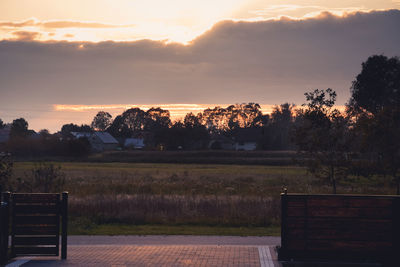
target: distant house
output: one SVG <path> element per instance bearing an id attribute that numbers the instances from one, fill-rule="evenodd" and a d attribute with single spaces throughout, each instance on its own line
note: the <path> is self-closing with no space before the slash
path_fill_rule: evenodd
<path id="1" fill-rule="evenodd" d="M 234 144 L 235 144 L 230 138 L 220 135 L 217 136 L 211 139 L 208 146 L 210 149 L 214 149 L 229 150 L 233 150 L 234 148 Z"/>
<path id="2" fill-rule="evenodd" d="M 144 140 L 143 138 L 126 138 L 123 144 L 123 147 L 127 149 L 143 149 L 145 147 Z"/>
<path id="3" fill-rule="evenodd" d="M 97 151 L 98 152 L 110 150 L 115 150 L 119 145 L 118 141 L 110 134 L 107 132 L 71 132 L 70 134 L 71 138 L 75 139 L 86 138 L 89 142 L 93 151 Z"/>
<path id="4" fill-rule="evenodd" d="M 72 137 L 75 139 L 83 138 L 87 138 L 89 139 L 93 134 L 94 133 L 88 132 L 71 132 Z"/>
<path id="5" fill-rule="evenodd" d="M 234 142 L 234 150 L 238 150 L 251 151 L 256 150 L 258 141 L 260 140 L 261 136 L 261 130 L 256 128 L 243 128 L 241 129 L 237 129 L 233 136 Z"/>
<path id="6" fill-rule="evenodd" d="M 107 132 L 95 132 L 91 134 L 91 135 L 88 139 L 90 143 L 93 150 L 98 152 L 110 150 L 115 150 L 119 145 L 118 141 L 110 134 Z"/>
<path id="7" fill-rule="evenodd" d="M 256 150 L 257 146 L 257 142 L 253 141 L 242 141 L 240 142 L 235 142 L 235 150 L 240 151 L 238 150 L 247 151 L 251 151 Z"/>

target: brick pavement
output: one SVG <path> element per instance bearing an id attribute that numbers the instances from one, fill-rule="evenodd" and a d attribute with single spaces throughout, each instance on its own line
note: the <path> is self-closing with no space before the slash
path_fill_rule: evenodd
<path id="1" fill-rule="evenodd" d="M 101 245 L 72 245 L 68 247 L 68 256 L 67 260 L 61 260 L 53 257 L 17 258 L 17 261 L 8 266 L 72 266 L 95 266 L 99 267 L 104 266 L 116 267 L 131 266 L 169 266 L 173 267 L 188 266 L 228 266 L 239 267 L 244 266 L 253 267 L 269 267 L 280 266 L 276 263 L 275 264 L 267 257 L 271 257 L 271 251 L 268 246 L 259 247 L 255 246 L 203 245 Z M 26 262 L 26 259 L 30 260 Z"/>

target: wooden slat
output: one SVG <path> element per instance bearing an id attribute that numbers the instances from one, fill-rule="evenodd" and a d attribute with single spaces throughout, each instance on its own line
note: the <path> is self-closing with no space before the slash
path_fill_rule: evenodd
<path id="1" fill-rule="evenodd" d="M 287 203 L 288 207 L 304 207 L 305 205 L 305 199 L 303 197 L 297 196 L 288 196 L 287 199 Z"/>
<path id="2" fill-rule="evenodd" d="M 393 224 L 392 220 L 386 219 L 373 219 L 351 218 L 342 218 L 338 217 L 334 218 L 313 217 L 309 217 L 307 220 L 307 228 L 311 230 L 314 229 L 338 229 L 339 232 L 342 229 L 352 229 L 355 231 L 361 230 L 365 231 L 369 230 L 370 231 L 393 231 Z M 305 228 L 306 217 L 288 217 L 286 223 L 289 228 Z"/>
<path id="3" fill-rule="evenodd" d="M 57 225 L 39 225 L 35 226 L 29 226 L 19 227 L 15 227 L 15 232 L 14 230 L 15 235 L 57 235 L 58 231 L 58 228 L 55 226 Z"/>
<path id="4" fill-rule="evenodd" d="M 335 208 L 317 207 L 312 207 L 314 208 L 309 207 L 307 215 L 311 217 L 330 217 L 353 218 L 392 218 L 393 214 L 392 209 L 376 208 L 361 208 L 339 207 Z"/>
<path id="5" fill-rule="evenodd" d="M 36 216 L 16 216 L 14 219 L 14 223 L 17 225 L 32 225 L 39 224 L 44 225 L 48 224 L 55 225 L 59 219 L 59 216 L 53 215 L 48 216 L 46 215 L 38 215 Z"/>
<path id="6" fill-rule="evenodd" d="M 316 196 L 308 196 L 307 199 L 307 205 L 310 207 L 390 207 L 393 201 L 392 199 L 380 198 L 375 199 L 369 198 L 359 198 L 355 197 L 347 198 L 343 198 L 323 196 L 324 197 Z"/>
<path id="7" fill-rule="evenodd" d="M 303 208 L 299 207 L 288 207 L 287 210 L 287 216 L 290 217 L 304 217 L 306 215 L 305 212 L 306 211 L 304 207 Z"/>
<path id="8" fill-rule="evenodd" d="M 60 198 L 60 194 L 39 194 L 32 193 L 28 194 L 14 193 L 13 195 L 12 193 L 14 203 L 55 203 L 59 202 Z"/>
<path id="9" fill-rule="evenodd" d="M 371 196 L 327 195 L 289 195 L 282 196 L 282 203 L 285 202 L 285 206 L 282 205 L 282 235 L 284 242 L 282 240 L 282 259 L 334 259 L 383 259 L 397 257 L 400 250 L 400 198 L 395 196 Z"/>
<path id="10" fill-rule="evenodd" d="M 306 239 L 311 240 L 326 240 L 361 241 L 368 241 L 372 242 L 377 241 L 384 241 L 391 242 L 392 238 L 392 231 L 380 231 L 378 228 L 377 231 L 361 230 L 356 231 L 355 229 L 343 229 L 339 230 L 335 229 L 314 229 L 308 232 Z"/>
<path id="11" fill-rule="evenodd" d="M 377 219 L 372 219 L 352 218 L 348 219 L 344 218 L 329 218 L 329 219 L 318 217 L 310 217 L 307 221 L 308 229 L 337 229 L 338 232 L 344 229 L 350 229 L 353 231 L 393 231 L 393 225 L 391 220 Z M 295 227 L 295 222 L 292 223 L 293 227 Z"/>
<path id="12" fill-rule="evenodd" d="M 55 214 L 59 213 L 59 209 L 58 205 L 17 205 L 15 206 L 14 207 L 14 212 L 16 215 L 21 214 Z"/>
<path id="13" fill-rule="evenodd" d="M 305 240 L 306 238 L 306 233 L 304 228 L 288 228 L 287 232 L 287 236 L 289 240 L 294 239 L 300 239 Z"/>
<path id="14" fill-rule="evenodd" d="M 323 250 L 340 251 L 354 252 L 359 251 L 366 253 L 371 252 L 377 252 L 386 250 L 392 246 L 392 242 L 378 241 L 372 241 L 368 242 L 364 241 L 339 241 L 341 240 L 333 241 L 317 240 L 308 244 L 308 248 L 314 250 L 319 251 Z"/>
<path id="15" fill-rule="evenodd" d="M 18 246 L 20 246 L 27 245 L 25 246 L 34 245 L 52 245 L 56 246 L 56 245 L 58 242 L 58 240 L 56 236 L 16 236 L 14 239 L 14 244 Z"/>
<path id="16" fill-rule="evenodd" d="M 17 256 L 20 255 L 57 255 L 58 253 L 58 251 L 56 247 L 42 247 L 36 246 L 38 247 L 32 246 L 33 247 L 26 246 L 28 247 L 20 247 L 16 246 L 15 249 L 15 253 Z"/>

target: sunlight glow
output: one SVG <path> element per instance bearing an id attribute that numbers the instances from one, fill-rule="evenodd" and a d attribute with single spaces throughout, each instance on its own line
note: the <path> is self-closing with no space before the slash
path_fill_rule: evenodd
<path id="1" fill-rule="evenodd" d="M 209 108 L 213 108 L 217 106 L 226 107 L 231 104 L 151 104 L 142 105 L 126 104 L 116 104 L 114 105 L 54 105 L 53 107 L 55 111 L 83 112 L 92 111 L 101 111 L 99 110 L 114 112 L 122 112 L 128 109 L 137 107 L 145 111 L 153 107 L 159 107 L 166 110 L 170 111 L 171 118 L 176 119 L 182 119 L 186 114 L 191 112 L 195 114 L 201 112 L 205 109 Z M 259 106 L 261 106 L 261 110 L 263 114 L 268 114 L 272 112 L 274 105 L 263 104 Z"/>
<path id="2" fill-rule="evenodd" d="M 133 41 L 144 39 L 163 41 L 167 43 L 176 42 L 187 44 L 221 20 L 248 21 L 255 21 L 286 18 L 298 20 L 318 16 L 327 12 L 337 16 L 345 16 L 349 13 L 360 11 L 380 10 L 400 7 L 400 2 L 396 0 L 346 0 L 340 0 L 333 2 L 320 0 L 308 1 L 304 0 L 292 1 L 271 0 L 267 2 L 260 0 L 205 0 L 201 1 L 189 0 L 172 0 L 168 1 L 154 0 L 143 1 L 139 0 L 61 0 L 57 1 L 43 0 L 1 0 L 0 5 L 0 40 L 92 42 L 111 41 Z"/>

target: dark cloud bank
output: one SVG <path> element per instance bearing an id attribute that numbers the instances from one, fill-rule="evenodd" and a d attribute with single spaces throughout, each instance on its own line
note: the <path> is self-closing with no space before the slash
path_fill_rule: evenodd
<path id="1" fill-rule="evenodd" d="M 349 96 L 349 87 L 356 74 L 360 72 L 361 64 L 369 56 L 375 54 L 384 54 L 388 56 L 400 55 L 400 10 L 365 13 L 358 13 L 341 18 L 326 14 L 313 19 L 297 21 L 286 19 L 275 21 L 249 22 L 237 22 L 227 21 L 221 22 L 186 46 L 146 40 L 122 43 L 111 42 L 93 43 L 83 43 L 84 49 L 78 48 L 81 43 L 54 42 L 50 43 L 19 41 L 0 41 L 0 106 L 7 107 L 26 106 L 42 104 L 103 104 L 126 103 L 232 103 L 252 101 L 268 104 L 277 104 L 287 101 L 301 104 L 304 100 L 303 93 L 312 89 L 332 87 L 339 93 L 339 104 L 346 102 Z"/>

